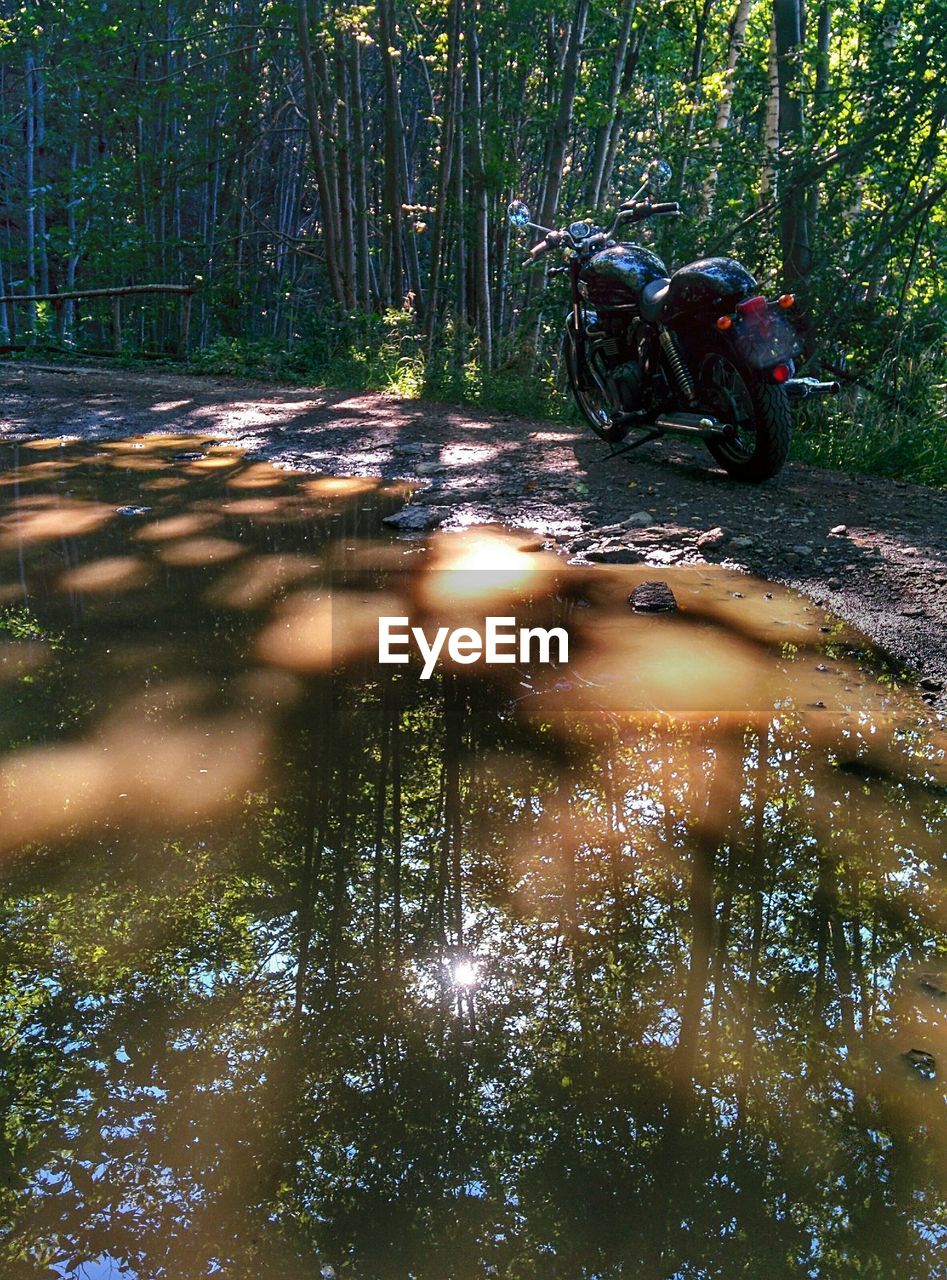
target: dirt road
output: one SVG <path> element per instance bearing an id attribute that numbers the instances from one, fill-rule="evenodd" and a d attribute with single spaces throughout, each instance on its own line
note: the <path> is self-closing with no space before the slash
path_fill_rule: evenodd
<path id="1" fill-rule="evenodd" d="M 918 675 L 927 699 L 944 707 L 947 676 L 947 494 L 924 487 L 794 465 L 765 487 L 748 488 L 730 481 L 701 446 L 669 442 L 648 446 L 628 459 L 608 460 L 608 449 L 582 429 L 385 396 L 335 391 L 284 389 L 265 384 L 98 367 L 70 368 L 18 363 L 3 365 L 0 441 L 26 435 L 113 438 L 145 432 L 174 432 L 239 443 L 261 458 L 303 470 L 342 475 L 371 474 L 417 480 L 420 486 L 403 518 L 406 528 L 500 522 L 537 531 L 574 558 L 660 565 L 702 561 L 726 563 L 798 588 L 854 625 Z"/>

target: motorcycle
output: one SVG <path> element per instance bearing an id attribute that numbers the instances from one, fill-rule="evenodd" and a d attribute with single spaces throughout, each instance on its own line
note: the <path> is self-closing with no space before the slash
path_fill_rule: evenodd
<path id="1" fill-rule="evenodd" d="M 840 384 L 796 376 L 796 362 L 803 346 L 790 315 L 796 303 L 792 293 L 767 302 L 750 272 L 734 258 L 702 258 L 669 273 L 663 261 L 647 247 L 617 238 L 620 228 L 664 216 L 682 216 L 678 202 L 653 202 L 652 191 L 670 179 L 670 167 L 661 160 L 650 166 L 638 191 L 622 204 L 607 230 L 581 220 L 557 231 L 532 222 L 529 208 L 519 199 L 510 204 L 507 215 L 514 227 L 538 229 L 544 238 L 532 247 L 525 265 L 532 266 L 552 250 L 562 250 L 566 262 L 547 273 L 568 277 L 572 303 L 566 319 L 562 352 L 571 391 L 580 412 L 597 435 L 622 454 L 670 433 L 702 438 L 716 460 L 734 479 L 755 484 L 773 477 L 787 460 L 792 432 L 790 401 L 838 393 Z M 617 449 L 632 432 L 643 433 Z"/>

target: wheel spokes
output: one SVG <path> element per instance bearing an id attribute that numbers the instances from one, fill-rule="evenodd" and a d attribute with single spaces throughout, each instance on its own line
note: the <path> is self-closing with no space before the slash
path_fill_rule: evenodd
<path id="1" fill-rule="evenodd" d="M 733 428 L 729 441 L 721 441 L 721 447 L 738 458 L 745 459 L 753 453 L 756 443 L 755 410 L 749 389 L 738 368 L 726 356 L 713 356 L 710 363 L 704 366 L 703 380 L 712 400 L 711 409 Z"/>

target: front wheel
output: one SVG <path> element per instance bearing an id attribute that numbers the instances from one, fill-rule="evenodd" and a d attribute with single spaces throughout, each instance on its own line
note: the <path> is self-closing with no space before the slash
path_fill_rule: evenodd
<path id="1" fill-rule="evenodd" d="M 792 424 L 789 400 L 783 387 L 763 381 L 765 375 L 754 373 L 738 364 L 727 354 L 715 352 L 705 356 L 700 365 L 697 390 L 700 406 L 734 429 L 727 437 L 708 440 L 708 447 L 715 458 L 732 477 L 747 483 L 760 483 L 773 477 L 786 462 L 790 448 Z"/>
<path id="2" fill-rule="evenodd" d="M 584 418 L 598 436 L 606 441 L 613 442 L 622 438 L 625 433 L 620 429 L 616 429 L 612 422 L 611 407 L 602 388 L 587 368 L 580 372 L 573 322 L 571 316 L 566 324 L 563 340 L 563 356 L 570 388 L 576 404 Z M 597 352 L 587 350 L 587 361 L 598 360 Z M 604 371 L 599 367 L 597 371 L 604 381 Z"/>

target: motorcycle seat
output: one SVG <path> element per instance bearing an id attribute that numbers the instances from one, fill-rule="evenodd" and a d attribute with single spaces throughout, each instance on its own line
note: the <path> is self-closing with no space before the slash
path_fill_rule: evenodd
<path id="1" fill-rule="evenodd" d="M 669 278 L 660 277 L 645 285 L 640 296 L 640 310 L 643 319 L 650 322 L 655 322 L 659 320 L 667 297 L 671 282 Z"/>

